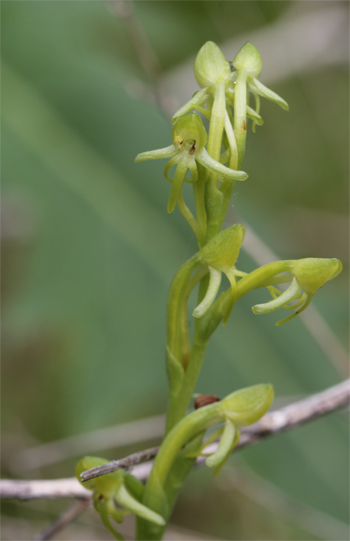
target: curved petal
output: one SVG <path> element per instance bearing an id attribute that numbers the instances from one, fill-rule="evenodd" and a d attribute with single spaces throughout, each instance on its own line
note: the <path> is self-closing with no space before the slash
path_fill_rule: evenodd
<path id="1" fill-rule="evenodd" d="M 197 105 L 198 106 L 202 105 L 206 100 L 209 94 L 207 87 L 196 92 L 189 102 L 182 107 L 173 115 L 172 120 L 173 125 L 178 119 L 191 111 L 195 108 L 198 109 Z"/>
<path id="2" fill-rule="evenodd" d="M 174 177 L 169 197 L 167 209 L 169 213 L 172 213 L 175 208 L 176 203 L 178 195 L 182 188 L 182 184 L 183 184 L 188 166 L 186 162 L 182 161 L 178 163 Z"/>
<path id="3" fill-rule="evenodd" d="M 191 160 L 188 164 L 188 169 L 189 167 L 192 176 L 192 180 L 187 177 L 185 177 L 185 181 L 189 183 L 193 183 L 197 181 L 198 177 L 197 164 L 196 166 L 195 160 Z"/>
<path id="4" fill-rule="evenodd" d="M 198 162 L 210 171 L 219 174 L 225 178 L 232 180 L 242 181 L 248 179 L 248 174 L 242 171 L 238 171 L 232 170 L 213 159 L 208 153 L 204 147 L 195 157 Z"/>
<path id="5" fill-rule="evenodd" d="M 220 286 L 221 282 L 222 273 L 212 267 L 208 266 L 210 274 L 209 283 L 207 291 L 205 296 L 201 303 L 195 308 L 193 312 L 193 316 L 199 318 L 203 316 L 207 311 L 210 307 L 214 301 Z"/>
<path id="6" fill-rule="evenodd" d="M 261 96 L 276 103 L 285 110 L 289 111 L 289 106 L 286 101 L 277 94 L 271 90 L 261 83 L 258 79 L 254 78 L 249 78 L 248 83 L 249 88 L 257 93 Z"/>
<path id="7" fill-rule="evenodd" d="M 247 115 L 252 121 L 253 119 L 253 132 L 255 132 L 255 126 L 256 124 L 260 126 L 263 125 L 263 120 L 261 116 L 253 109 L 249 106 L 247 106 Z"/>
<path id="8" fill-rule="evenodd" d="M 227 418 L 225 425 L 223 433 L 221 437 L 217 450 L 207 459 L 205 463 L 209 467 L 221 468 L 228 458 L 230 454 L 235 443 L 238 443 L 237 438 L 237 430 L 234 424 Z"/>
<path id="9" fill-rule="evenodd" d="M 102 520 L 105 526 L 116 539 L 120 541 L 124 541 L 124 537 L 120 536 L 122 535 L 114 528 L 110 522 L 107 510 L 104 509 L 99 512 Z"/>
<path id="10" fill-rule="evenodd" d="M 177 154 L 167 163 L 164 169 L 164 175 L 167 181 L 172 184 L 173 180 L 168 175 L 168 173 L 171 167 L 179 162 L 179 155 Z"/>
<path id="11" fill-rule="evenodd" d="M 299 297 L 302 291 L 302 289 L 295 277 L 294 277 L 290 285 L 287 290 L 283 292 L 280 296 L 266 303 L 262 304 L 255 305 L 252 309 L 255 314 L 264 314 L 272 312 L 276 310 L 285 305 L 291 301 Z"/>
<path id="12" fill-rule="evenodd" d="M 174 156 L 177 152 L 176 148 L 175 148 L 173 144 L 168 147 L 151 151 L 144 152 L 137 155 L 135 159 L 135 163 L 136 162 L 146 161 L 156 159 L 170 158 Z"/>
<path id="13" fill-rule="evenodd" d="M 291 320 L 298 315 L 304 311 L 309 305 L 310 304 L 313 297 L 313 295 L 311 294 L 305 294 L 306 298 L 304 305 L 295 312 L 288 317 L 276 323 L 276 326 L 279 326 Z"/>
<path id="14" fill-rule="evenodd" d="M 128 510 L 144 519 L 159 525 L 161 526 L 165 525 L 165 520 L 161 516 L 139 502 L 129 493 L 122 484 L 121 487 L 116 491 L 115 498 L 120 504 Z"/>

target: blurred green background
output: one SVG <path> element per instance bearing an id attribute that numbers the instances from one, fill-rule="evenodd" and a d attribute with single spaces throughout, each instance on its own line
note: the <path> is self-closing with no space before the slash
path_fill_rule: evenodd
<path id="1" fill-rule="evenodd" d="M 251 294 L 237 305 L 226 327 L 218 330 L 209 348 L 196 391 L 222 396 L 241 386 L 270 381 L 276 389 L 276 407 L 339 382 L 346 374 L 345 352 L 348 330 L 348 96 L 348 2 L 234 1 L 121 2 L 73 1 L 4 1 L 2 5 L 2 177 L 3 357 L 2 366 L 3 433 L 2 476 L 18 478 L 70 477 L 80 453 L 117 458 L 159 442 L 156 436 L 106 444 L 101 434 L 82 451 L 78 443 L 62 458 L 45 465 L 35 459 L 45 443 L 164 413 L 167 393 L 164 357 L 166 291 L 178 267 L 197 249 L 193 236 L 177 209 L 170 217 L 166 211 L 169 186 L 162 176 L 163 163 L 134 164 L 135 154 L 171 144 L 170 117 L 197 89 L 191 67 L 198 49 L 209 39 L 219 44 L 230 61 L 248 38 L 261 50 L 263 61 L 262 81 L 286 99 L 290 106 L 289 113 L 264 100 L 262 104 L 263 127 L 249 133 L 244 167 L 250 179 L 236 187 L 226 225 L 240 221 L 252 231 L 239 261 L 239 268 L 248 271 L 269 260 L 269 249 L 279 258 L 338 257 L 344 262 L 344 272 L 317 294 L 305 320 L 297 319 L 278 329 L 274 324 L 281 315 L 253 316 L 250 306 L 268 299 L 265 292 Z M 343 411 L 234 455 L 227 470 L 216 481 L 206 469 L 193 473 L 174 512 L 170 539 L 347 539 L 348 512 L 348 421 Z M 36 502 L 3 504 L 3 539 L 27 539 L 56 516 L 68 502 Z M 91 514 L 85 514 L 56 539 L 111 539 Z"/>

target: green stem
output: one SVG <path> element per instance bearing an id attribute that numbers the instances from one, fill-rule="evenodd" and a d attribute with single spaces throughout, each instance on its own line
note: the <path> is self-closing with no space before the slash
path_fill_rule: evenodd
<path id="1" fill-rule="evenodd" d="M 177 392 L 170 395 L 169 400 L 167 413 L 166 432 L 167 434 L 185 415 L 194 391 L 195 386 L 199 375 L 207 346 L 207 341 L 202 341 L 198 335 L 195 335 L 193 342 L 191 353 L 187 368 L 181 385 L 177 390 Z"/>
<path id="2" fill-rule="evenodd" d="M 204 236 L 200 227 L 198 223 L 184 201 L 182 191 L 180 191 L 177 198 L 177 204 L 181 213 L 187 221 L 194 232 L 196 236 L 199 245 L 202 246 L 204 240 Z"/>
<path id="3" fill-rule="evenodd" d="M 225 124 L 226 96 L 225 95 L 225 83 L 216 84 L 214 100 L 211 112 L 211 117 L 208 141 L 207 150 L 208 154 L 215 160 L 219 162 L 221 150 L 223 133 Z M 211 172 L 208 177 L 205 198 L 208 222 L 206 240 L 209 240 L 218 233 L 218 217 L 220 213 L 223 196 L 217 187 L 218 177 L 217 173 Z"/>
<path id="4" fill-rule="evenodd" d="M 169 382 L 171 396 L 181 384 L 183 376 L 185 360 L 182 358 L 181 337 L 183 310 L 183 304 L 187 285 L 190 279 L 192 273 L 199 264 L 198 258 L 198 254 L 196 254 L 184 264 L 182 266 L 176 274 L 170 287 L 167 306 L 167 340 L 166 344 L 167 350 L 167 367 Z"/>
<path id="5" fill-rule="evenodd" d="M 205 170 L 202 166 L 198 164 L 198 180 L 193 185 L 193 189 L 196 211 L 197 220 L 202 239 L 205 239 L 207 226 L 207 216 L 205 206 Z M 204 240 L 200 244 L 202 247 Z"/>
<path id="6" fill-rule="evenodd" d="M 246 117 L 247 95 L 247 76 L 244 70 L 243 70 L 238 73 L 238 75 L 235 87 L 234 102 L 234 131 L 236 139 L 238 152 L 238 160 L 237 167 L 240 168 L 242 163 L 245 151 L 246 131 Z"/>

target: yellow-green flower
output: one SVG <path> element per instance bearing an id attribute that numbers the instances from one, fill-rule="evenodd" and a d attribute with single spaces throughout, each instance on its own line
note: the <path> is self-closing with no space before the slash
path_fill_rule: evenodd
<path id="1" fill-rule="evenodd" d="M 141 482 L 136 478 L 124 470 L 119 470 L 90 480 L 84 483 L 81 480 L 80 474 L 89 469 L 108 463 L 108 460 L 98 457 L 85 456 L 77 465 L 75 473 L 78 480 L 85 488 L 93 491 L 93 503 L 95 510 L 99 513 L 104 524 L 115 538 L 122 541 L 123 537 L 119 533 L 112 525 L 110 521 L 110 516 L 118 523 L 122 522 L 125 515 L 132 513 L 146 520 L 161 526 L 165 524 L 163 517 L 153 511 L 140 503 L 143 495 L 144 488 Z M 119 503 L 124 509 L 117 509 L 115 502 Z"/>
<path id="2" fill-rule="evenodd" d="M 334 259 L 308 258 L 295 261 L 286 261 L 283 270 L 290 272 L 291 281 L 289 287 L 283 292 L 272 286 L 268 287 L 274 299 L 266 303 L 255 305 L 252 309 L 255 314 L 264 314 L 272 312 L 282 307 L 288 309 L 297 309 L 293 314 L 275 324 L 280 325 L 292 319 L 305 310 L 310 303 L 316 291 L 324 285 L 328 281 L 336 277 L 342 271 L 342 264 L 340 260 Z"/>
<path id="3" fill-rule="evenodd" d="M 164 172 L 165 177 L 172 185 L 168 203 L 168 212 L 170 213 L 174 210 L 177 200 L 182 188 L 183 182 L 187 182 L 192 183 L 197 181 L 198 176 L 197 167 L 197 162 L 210 171 L 219 174 L 221 178 L 231 180 L 245 180 L 248 176 L 245 172 L 231 170 L 209 156 L 205 148 L 207 141 L 207 135 L 201 119 L 197 113 L 192 113 L 179 119 L 174 126 L 172 134 L 173 144 L 165 148 L 138 154 L 135 160 L 137 162 L 156 159 L 171 158 L 165 167 Z M 170 169 L 173 165 L 177 165 L 173 180 L 168 175 Z M 188 168 L 190 170 L 191 178 L 186 176 Z"/>

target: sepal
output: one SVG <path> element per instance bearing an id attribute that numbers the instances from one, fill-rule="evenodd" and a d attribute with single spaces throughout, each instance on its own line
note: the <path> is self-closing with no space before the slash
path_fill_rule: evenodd
<path id="1" fill-rule="evenodd" d="M 237 71 L 244 71 L 249 76 L 255 78 L 259 77 L 262 69 L 262 61 L 260 53 L 252 43 L 247 42 L 240 50 L 235 57 L 232 63 L 234 67 Z"/>
<path id="2" fill-rule="evenodd" d="M 229 63 L 225 58 L 219 47 L 214 42 L 208 41 L 199 51 L 195 60 L 194 67 L 194 73 L 198 83 L 201 88 L 210 86 L 211 85 L 221 83 L 229 79 L 231 72 Z"/>

